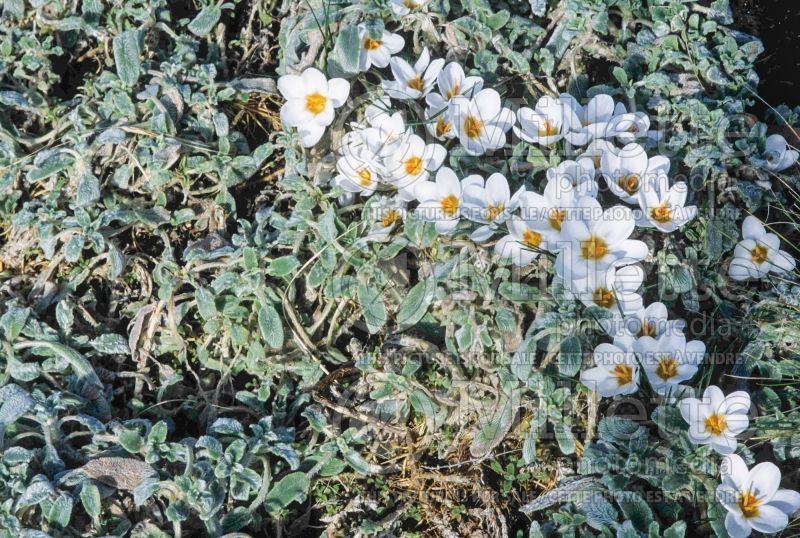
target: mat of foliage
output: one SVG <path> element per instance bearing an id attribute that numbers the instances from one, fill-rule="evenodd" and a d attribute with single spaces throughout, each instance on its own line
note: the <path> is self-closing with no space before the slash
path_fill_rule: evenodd
<path id="1" fill-rule="evenodd" d="M 351 3 L 326 1 L 5 0 L 0 25 L 0 536 L 401 536 L 724 536 L 725 509 L 714 499 L 719 461 L 686 440 L 686 424 L 667 407 L 652 405 L 642 422 L 619 418 L 627 412 L 596 401 L 574 376 L 603 336 L 556 287 L 541 289 L 537 271 L 522 272 L 491 262 L 491 252 L 439 238 L 432 226 L 410 219 L 390 241 L 364 247 L 359 211 L 341 207 L 328 183 L 333 165 L 322 150 L 305 150 L 280 126 L 277 76 L 312 66 L 346 71 L 351 28 L 364 21 L 382 21 L 418 51 L 424 46 L 530 103 L 544 92 L 609 93 L 648 112 L 666 132 L 674 171 L 687 178 L 700 211 L 693 225 L 661 242 L 649 264 L 659 279 L 646 290 L 648 302 L 663 300 L 722 363 L 703 365 L 701 383 L 749 390 L 758 413 L 742 451 L 749 463 L 776 461 L 787 487 L 798 484 L 800 289 L 790 277 L 732 286 L 719 269 L 739 239 L 741 218 L 753 212 L 782 232 L 783 245 L 797 245 L 797 169 L 769 175 L 758 166 L 766 130 L 790 134 L 800 111 L 778 105 L 766 119 L 749 116 L 759 78 L 752 66 L 764 49 L 756 38 L 737 31 L 727 0 L 687 2 L 676 0 L 430 0 L 423 9 L 398 17 L 384 0 Z M 523 143 L 514 149 L 509 179 L 542 172 L 553 164 L 546 153 Z M 515 367 L 511 358 L 523 343 L 539 357 L 533 368 Z M 461 164 L 482 170 L 480 157 Z"/>

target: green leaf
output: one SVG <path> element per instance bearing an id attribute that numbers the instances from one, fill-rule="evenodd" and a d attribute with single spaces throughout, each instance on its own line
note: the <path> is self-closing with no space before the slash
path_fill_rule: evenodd
<path id="1" fill-rule="evenodd" d="M 200 315 L 205 320 L 213 319 L 217 314 L 217 310 L 213 294 L 204 288 L 198 287 L 195 291 L 195 297 Z"/>
<path id="2" fill-rule="evenodd" d="M 264 506 L 267 511 L 272 513 L 277 512 L 287 507 L 292 503 L 296 501 L 303 502 L 310 487 L 310 481 L 307 475 L 301 472 L 295 472 L 289 474 L 276 483 L 267 494 L 264 502 Z"/>
<path id="3" fill-rule="evenodd" d="M 358 301 L 361 307 L 367 327 L 368 331 L 373 334 L 380 330 L 385 324 L 387 320 L 387 315 L 386 308 L 381 293 L 378 289 L 363 283 L 359 283 L 357 290 Z"/>
<path id="4" fill-rule="evenodd" d="M 9 342 L 13 342 L 19 335 L 24 327 L 31 312 L 30 308 L 26 308 L 12 307 L 0 317 L 0 329 L 2 329 L 4 338 Z"/>
<path id="5" fill-rule="evenodd" d="M 270 304 L 265 304 L 260 309 L 258 315 L 258 322 L 261 333 L 265 343 L 268 347 L 279 349 L 283 346 L 284 334 L 280 316 L 275 308 Z"/>
<path id="6" fill-rule="evenodd" d="M 95 485 L 90 482 L 84 482 L 80 494 L 81 502 L 86 512 L 92 519 L 96 521 L 100 515 L 101 511 L 101 498 L 99 490 Z"/>
<path id="7" fill-rule="evenodd" d="M 266 271 L 270 275 L 280 277 L 287 276 L 295 271 L 296 268 L 299 267 L 300 263 L 296 257 L 292 255 L 286 255 L 272 260 Z"/>
<path id="8" fill-rule="evenodd" d="M 582 356 L 580 340 L 575 336 L 569 336 L 561 341 L 558 366 L 560 374 L 567 377 L 572 377 L 579 371 L 582 363 Z"/>
<path id="9" fill-rule="evenodd" d="M 540 298 L 541 294 L 538 288 L 530 285 L 517 282 L 503 282 L 498 287 L 498 293 L 504 298 L 514 302 L 532 302 Z"/>
<path id="10" fill-rule="evenodd" d="M 616 500 L 626 518 L 631 521 L 636 528 L 642 532 L 647 532 L 648 527 L 653 518 L 653 514 L 651 509 L 647 503 L 636 493 L 629 491 L 624 491 L 617 494 Z"/>
<path id="11" fill-rule="evenodd" d="M 436 281 L 429 278 L 417 283 L 408 293 L 401 303 L 396 314 L 396 321 L 401 330 L 414 326 L 425 314 L 427 309 L 434 297 L 436 289 Z"/>
<path id="12" fill-rule="evenodd" d="M 134 30 L 129 30 L 120 34 L 113 39 L 113 50 L 117 73 L 122 82 L 128 86 L 132 86 L 136 84 L 139 78 L 141 69 L 138 32 Z"/>
<path id="13" fill-rule="evenodd" d="M 208 34 L 213 28 L 219 20 L 221 16 L 221 8 L 217 5 L 213 5 L 203 8 L 189 24 L 187 28 L 195 35 L 199 37 L 202 37 Z"/>
<path id="14" fill-rule="evenodd" d="M 586 516 L 588 525 L 597 530 L 601 530 L 607 526 L 612 526 L 617 522 L 618 513 L 611 503 L 608 502 L 603 494 L 599 492 L 593 492 L 586 497 L 578 506 L 581 513 Z"/>
<path id="15" fill-rule="evenodd" d="M 664 531 L 663 536 L 665 538 L 684 538 L 687 527 L 686 522 L 682 521 L 678 521 Z"/>
<path id="16" fill-rule="evenodd" d="M 349 26 L 339 31 L 334 48 L 333 57 L 342 71 L 347 74 L 357 74 L 359 71 L 360 45 L 360 41 L 358 33 L 358 28 L 354 26 Z"/>
<path id="17" fill-rule="evenodd" d="M 514 390 L 511 397 L 502 394 L 489 421 L 479 426 L 479 430 L 474 434 L 473 441 L 470 447 L 470 454 L 475 458 L 482 458 L 489 455 L 494 448 L 504 439 L 511 427 L 519 405 L 519 390 Z"/>
<path id="18" fill-rule="evenodd" d="M 47 520 L 54 529 L 61 530 L 67 527 L 71 518 L 72 511 L 74 503 L 71 496 L 66 493 L 62 493 L 52 504 L 47 514 Z"/>
<path id="19" fill-rule="evenodd" d="M 92 204 L 98 200 L 101 196 L 99 179 L 88 171 L 85 171 L 79 176 L 76 191 L 76 207 L 85 207 Z"/>
<path id="20" fill-rule="evenodd" d="M 623 68 L 619 66 L 615 66 L 612 71 L 614 78 L 618 81 L 621 86 L 625 86 L 628 85 L 628 77 L 626 72 Z"/>

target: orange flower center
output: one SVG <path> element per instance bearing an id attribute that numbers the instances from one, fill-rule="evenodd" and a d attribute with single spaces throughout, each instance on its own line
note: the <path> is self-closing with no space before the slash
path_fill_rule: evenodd
<path id="1" fill-rule="evenodd" d="M 593 302 L 599 306 L 605 308 L 609 308 L 613 306 L 615 302 L 615 297 L 613 291 L 602 287 L 598 287 L 593 293 Z"/>
<path id="2" fill-rule="evenodd" d="M 448 100 L 455 96 L 459 94 L 459 83 L 455 83 L 452 88 L 445 93 L 445 95 Z"/>
<path id="3" fill-rule="evenodd" d="M 467 116 L 464 122 L 464 131 L 469 139 L 477 139 L 481 134 L 483 130 L 483 123 L 480 119 L 473 116 Z"/>
<path id="4" fill-rule="evenodd" d="M 627 193 L 631 195 L 637 193 L 639 189 L 639 177 L 635 174 L 631 174 L 620 179 L 618 183 L 620 187 Z"/>
<path id="5" fill-rule="evenodd" d="M 538 248 L 540 246 L 542 239 L 542 235 L 535 231 L 528 228 L 525 231 L 522 236 L 522 242 L 527 246 L 534 249 Z"/>
<path id="6" fill-rule="evenodd" d="M 382 41 L 374 39 L 368 37 L 364 39 L 363 44 L 364 49 L 369 51 L 374 50 L 378 48 L 382 45 Z"/>
<path id="7" fill-rule="evenodd" d="M 720 414 L 714 413 L 705 419 L 705 429 L 712 434 L 717 436 L 722 434 L 726 430 L 727 426 L 726 420 L 725 416 Z"/>
<path id="8" fill-rule="evenodd" d="M 386 227 L 390 226 L 400 220 L 401 218 L 400 212 L 395 209 L 391 209 L 385 213 L 381 221 L 383 226 Z"/>
<path id="9" fill-rule="evenodd" d="M 499 203 L 496 205 L 490 203 L 487 207 L 487 219 L 490 223 L 496 218 L 504 211 L 505 207 L 503 203 Z"/>
<path id="10" fill-rule="evenodd" d="M 762 503 L 749 490 L 741 493 L 737 502 L 743 514 L 747 519 L 759 516 L 759 505 Z"/>
<path id="11" fill-rule="evenodd" d="M 455 195 L 451 194 L 444 198 L 440 201 L 440 205 L 445 216 L 450 217 L 455 216 L 458 211 L 459 207 L 459 199 Z"/>
<path id="12" fill-rule="evenodd" d="M 326 97 L 318 93 L 314 93 L 306 96 L 306 107 L 308 111 L 315 115 L 320 114 L 325 108 L 327 101 Z"/>
<path id="13" fill-rule="evenodd" d="M 751 257 L 752 261 L 758 264 L 764 263 L 768 257 L 768 248 L 758 243 L 751 251 Z"/>
<path id="14" fill-rule="evenodd" d="M 590 236 L 590 238 L 580 243 L 582 257 L 587 260 L 598 260 L 604 257 L 608 252 L 608 246 L 603 239 L 595 236 Z"/>
<path id="15" fill-rule="evenodd" d="M 558 127 L 552 123 L 547 120 L 545 120 L 539 124 L 539 136 L 543 137 L 546 136 L 555 136 L 558 132 Z"/>
<path id="16" fill-rule="evenodd" d="M 404 169 L 406 174 L 415 176 L 421 174 L 423 170 L 423 162 L 421 158 L 416 156 L 414 156 L 404 161 Z"/>
<path id="17" fill-rule="evenodd" d="M 672 356 L 668 356 L 659 360 L 658 368 L 657 366 L 656 371 L 656 375 L 664 380 L 668 380 L 676 376 L 677 376 L 678 364 L 676 360 Z"/>
<path id="18" fill-rule="evenodd" d="M 552 209 L 549 213 L 548 222 L 552 228 L 557 231 L 561 231 L 563 221 L 564 221 L 567 215 L 567 209 Z"/>
<path id="19" fill-rule="evenodd" d="M 360 184 L 364 187 L 370 187 L 372 183 L 372 174 L 368 168 L 363 168 L 357 172 L 360 179 Z"/>
<path id="20" fill-rule="evenodd" d="M 452 126 L 450 122 L 449 122 L 441 116 L 438 116 L 436 124 L 436 134 L 438 137 L 442 137 L 449 133 Z"/>
<path id="21" fill-rule="evenodd" d="M 656 327 L 654 322 L 648 321 L 644 321 L 640 329 L 637 334 L 638 337 L 647 336 L 654 336 L 656 333 Z"/>
<path id="22" fill-rule="evenodd" d="M 415 2 L 411 0 L 405 0 L 404 2 L 404 6 L 409 9 L 414 9 L 418 7 L 418 4 Z"/>
<path id="23" fill-rule="evenodd" d="M 415 90 L 422 92 L 424 87 L 424 82 L 420 73 L 415 78 L 411 79 L 407 82 L 407 86 Z"/>
<path id="24" fill-rule="evenodd" d="M 651 218 L 655 221 L 662 224 L 672 221 L 672 214 L 671 210 L 667 207 L 666 203 L 662 203 L 659 207 L 652 208 L 650 212 Z"/>
<path id="25" fill-rule="evenodd" d="M 633 379 L 633 369 L 631 366 L 624 364 L 618 364 L 611 370 L 611 374 L 617 379 L 618 386 L 622 386 L 631 383 Z"/>

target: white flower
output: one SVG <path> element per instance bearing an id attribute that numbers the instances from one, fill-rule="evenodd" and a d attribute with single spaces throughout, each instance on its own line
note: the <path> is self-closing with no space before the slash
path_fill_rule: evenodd
<path id="1" fill-rule="evenodd" d="M 664 170 L 658 170 L 654 178 L 649 178 L 639 191 L 639 204 L 642 212 L 641 217 L 636 223 L 643 227 L 654 227 L 663 232 L 672 232 L 694 219 L 697 213 L 697 206 L 685 206 L 688 188 L 686 182 L 678 182 L 670 188 L 668 178 Z"/>
<path id="2" fill-rule="evenodd" d="M 570 284 L 571 291 L 587 306 L 596 306 L 621 315 L 627 315 L 642 309 L 643 305 L 642 297 L 637 292 L 644 279 L 644 270 L 638 265 L 630 265 L 618 268 L 612 267 L 596 272 L 591 272 L 584 277 L 574 280 Z"/>
<path id="3" fill-rule="evenodd" d="M 665 174 L 669 171 L 670 163 L 667 158 L 659 155 L 648 158 L 643 147 L 631 142 L 616 153 L 604 152 L 601 158 L 601 171 L 611 191 L 624 201 L 633 204 L 638 203 L 638 192 L 648 179 L 656 177 L 661 171 Z"/>
<path id="4" fill-rule="evenodd" d="M 404 144 L 396 149 L 394 153 L 387 158 L 384 167 L 388 175 L 387 180 L 398 189 L 400 198 L 406 201 L 414 200 L 414 185 L 420 181 L 426 181 L 429 174 L 439 168 L 446 157 L 447 153 L 444 147 L 438 144 L 428 144 L 418 135 L 412 134 L 407 139 Z"/>
<path id="5" fill-rule="evenodd" d="M 480 76 L 466 76 L 462 66 L 456 62 L 450 62 L 440 71 L 437 77 L 437 88 L 438 92 L 426 95 L 426 101 L 429 107 L 437 111 L 446 108 L 454 96 L 465 96 L 470 97 L 476 94 L 482 90 L 484 81 Z"/>
<path id="6" fill-rule="evenodd" d="M 750 535 L 753 530 L 767 534 L 779 532 L 788 525 L 788 517 L 800 508 L 800 494 L 794 490 L 780 489 L 781 473 L 777 466 L 770 462 L 763 462 L 749 470 L 741 457 L 735 454 L 726 455 L 720 466 L 722 482 L 716 489 L 716 498 L 728 511 L 725 521 L 725 529 L 732 538 L 744 538 Z"/>
<path id="7" fill-rule="evenodd" d="M 415 215 L 422 220 L 435 222 L 435 228 L 439 234 L 450 234 L 458 224 L 461 214 L 463 199 L 463 191 L 470 185 L 483 186 L 484 181 L 480 176 L 474 175 L 469 176 L 459 181 L 454 171 L 447 167 L 442 167 L 436 172 L 435 182 L 426 181 L 416 184 L 414 191 L 416 197 L 420 203 L 415 211 Z"/>
<path id="8" fill-rule="evenodd" d="M 470 239 L 477 242 L 482 242 L 488 239 L 519 205 L 521 194 L 526 191 L 524 185 L 511 196 L 509 186 L 505 176 L 499 173 L 495 173 L 487 178 L 485 184 L 474 183 L 466 187 L 464 191 L 464 200 L 462 214 L 468 219 L 483 224 L 471 234 Z"/>
<path id="9" fill-rule="evenodd" d="M 610 319 L 600 320 L 601 327 L 611 336 L 626 335 L 636 338 L 648 336 L 658 339 L 667 334 L 676 334 L 684 332 L 686 323 L 682 320 L 669 320 L 666 304 L 659 302 L 655 302 L 646 307 L 624 316 L 616 316 Z"/>
<path id="10" fill-rule="evenodd" d="M 532 223 L 542 223 L 532 225 L 544 234 L 544 240 L 547 244 L 546 250 L 556 252 L 561 249 L 564 240 L 563 225 L 570 212 L 574 211 L 577 198 L 577 190 L 572 187 L 571 182 L 563 178 L 554 177 L 546 183 L 543 194 L 527 191 L 523 193 L 520 200 L 520 213 L 523 220 Z"/>
<path id="11" fill-rule="evenodd" d="M 614 338 L 613 344 L 603 343 L 598 345 L 594 350 L 593 357 L 596 366 L 581 372 L 580 378 L 582 383 L 589 389 L 599 393 L 603 397 L 612 397 L 618 395 L 632 394 L 638 390 L 639 378 L 639 369 L 632 349 L 633 339 L 628 337 Z"/>
<path id="12" fill-rule="evenodd" d="M 284 75 L 279 78 L 277 85 L 280 92 L 286 100 L 280 111 L 280 116 L 284 127 L 296 127 L 300 135 L 301 143 L 304 147 L 312 147 L 318 142 L 324 133 L 326 127 L 332 123 L 334 118 L 334 109 L 342 106 L 348 98 L 350 86 L 346 80 L 339 78 L 328 80 L 321 72 L 314 68 L 308 68 L 300 75 Z"/>
<path id="13" fill-rule="evenodd" d="M 648 115 L 642 112 L 628 113 L 622 103 L 618 103 L 614 111 L 614 115 L 607 123 L 605 136 L 608 138 L 616 138 L 620 143 L 627 144 L 648 136 L 649 132 L 650 122 Z"/>
<path id="14" fill-rule="evenodd" d="M 568 94 L 560 94 L 561 101 L 569 105 L 575 115 L 570 115 L 572 122 L 567 126 L 568 130 L 564 134 L 564 138 L 570 143 L 577 146 L 582 146 L 597 138 L 606 138 L 607 125 L 614 115 L 615 106 L 613 98 L 606 94 L 600 94 L 593 97 L 584 107 L 572 96 Z"/>
<path id="15" fill-rule="evenodd" d="M 682 416 L 689 426 L 688 435 L 691 442 L 695 444 L 710 444 L 715 451 L 724 455 L 733 453 L 737 446 L 736 436 L 746 430 L 749 424 L 748 414 L 751 403 L 749 393 L 742 391 L 737 391 L 725 396 L 719 387 L 711 385 L 706 388 L 702 399 L 686 398 L 679 402 L 678 406 Z"/>
<path id="16" fill-rule="evenodd" d="M 729 266 L 728 275 L 735 280 L 745 280 L 750 278 L 761 279 L 769 272 L 780 274 L 794 270 L 796 265 L 794 258 L 786 252 L 779 249 L 780 245 L 780 240 L 775 234 L 767 233 L 762 223 L 755 216 L 749 216 L 743 221 L 742 230 L 743 240 L 736 245 L 734 252 L 734 257 Z"/>
<path id="17" fill-rule="evenodd" d="M 570 160 L 564 160 L 555 167 L 547 170 L 546 175 L 549 182 L 556 182 L 562 187 L 571 188 L 575 190 L 577 196 L 589 196 L 596 199 L 599 190 L 597 182 L 595 179 L 595 170 L 592 158 L 582 157 L 576 161 Z"/>
<path id="18" fill-rule="evenodd" d="M 796 163 L 800 154 L 798 151 L 790 147 L 784 137 L 778 134 L 774 134 L 767 137 L 765 145 L 765 151 L 763 156 L 765 163 L 763 167 L 770 171 L 777 172 L 782 171 Z"/>
<path id="19" fill-rule="evenodd" d="M 602 155 L 606 152 L 610 152 L 615 154 L 619 151 L 615 145 L 608 141 L 603 139 L 593 139 L 581 154 L 577 158 L 579 161 L 584 158 L 590 158 L 593 162 L 596 175 L 600 173 Z"/>
<path id="20" fill-rule="evenodd" d="M 689 379 L 694 376 L 705 353 L 705 345 L 702 341 L 694 340 L 687 343 L 686 338 L 683 334 L 678 333 L 674 334 L 666 334 L 657 340 L 649 336 L 644 336 L 635 341 L 634 348 L 638 355 L 643 368 L 654 391 L 661 395 L 666 395 L 674 391 L 675 387 L 681 382 Z"/>
<path id="21" fill-rule="evenodd" d="M 641 241 L 628 239 L 635 226 L 633 214 L 629 208 L 619 205 L 603 210 L 598 201 L 589 197 L 582 197 L 577 200 L 573 211 L 575 215 L 566 219 L 562 226 L 563 237 L 566 242 L 560 252 L 556 261 L 556 269 L 558 274 L 567 281 L 582 277 L 593 271 L 600 271 L 610 266 L 628 265 L 642 260 L 648 255 L 648 246 Z"/>
<path id="22" fill-rule="evenodd" d="M 404 59 L 397 57 L 391 58 L 390 65 L 395 81 L 382 81 L 383 88 L 390 97 L 403 100 L 417 99 L 429 93 L 444 64 L 444 59 L 439 58 L 432 61 L 427 47 L 425 47 L 413 67 Z"/>
<path id="23" fill-rule="evenodd" d="M 427 107 L 424 112 L 426 129 L 432 136 L 438 140 L 448 140 L 456 137 L 456 133 L 449 109 L 446 108 L 438 110 L 431 107 Z"/>
<path id="24" fill-rule="evenodd" d="M 413 10 L 423 7 L 427 2 L 427 0 L 390 0 L 390 6 L 395 15 L 402 16 L 409 14 Z"/>
<path id="25" fill-rule="evenodd" d="M 543 96 L 537 102 L 534 109 L 526 107 L 520 108 L 517 114 L 520 126 L 514 126 L 514 133 L 524 141 L 545 146 L 550 146 L 563 138 L 565 132 L 568 132 L 569 126 L 579 122 L 569 103 L 563 101 L 559 98 L 555 98 L 548 96 Z"/>
<path id="26" fill-rule="evenodd" d="M 364 243 L 372 241 L 381 241 L 388 237 L 395 228 L 404 221 L 407 213 L 405 202 L 396 197 L 382 197 L 373 198 L 374 202 L 368 204 L 365 208 L 365 220 L 370 223 L 369 231 L 362 241 Z"/>
<path id="27" fill-rule="evenodd" d="M 399 53 L 403 49 L 405 42 L 403 38 L 396 34 L 383 30 L 380 36 L 375 35 L 365 23 L 361 23 L 358 27 L 359 38 L 361 47 L 359 62 L 359 68 L 362 72 L 368 70 L 373 65 L 380 68 L 386 67 L 389 63 L 391 55 Z"/>
<path id="28" fill-rule="evenodd" d="M 336 166 L 338 174 L 334 179 L 334 183 L 350 193 L 357 193 L 368 196 L 375 192 L 381 181 L 380 174 L 382 170 L 379 163 L 375 161 L 373 157 L 364 146 L 350 150 L 338 159 Z"/>
<path id="29" fill-rule="evenodd" d="M 386 98 L 369 105 L 364 112 L 371 127 L 364 128 L 361 134 L 361 140 L 371 153 L 382 158 L 391 156 L 405 146 L 412 133 L 411 129 L 407 128 L 402 114 L 398 112 L 392 112 L 389 108 L 389 100 Z"/>
<path id="30" fill-rule="evenodd" d="M 471 98 L 463 96 L 453 96 L 450 101 L 449 110 L 458 138 L 468 154 L 473 155 L 481 155 L 485 153 L 502 147 L 506 141 L 506 134 L 514 122 L 514 114 L 509 108 L 503 108 L 499 93 L 492 89 L 483 89 Z"/>

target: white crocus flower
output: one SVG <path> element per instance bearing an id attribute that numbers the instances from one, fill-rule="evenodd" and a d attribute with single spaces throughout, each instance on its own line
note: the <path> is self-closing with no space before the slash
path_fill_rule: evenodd
<path id="1" fill-rule="evenodd" d="M 439 73 L 437 79 L 437 92 L 432 92 L 426 95 L 426 102 L 428 106 L 425 112 L 426 128 L 435 138 L 442 140 L 454 138 L 456 134 L 449 105 L 454 96 L 465 96 L 469 97 L 481 90 L 483 86 L 483 79 L 478 76 L 466 76 L 460 63 L 450 62 Z"/>
<path id="2" fill-rule="evenodd" d="M 643 187 L 639 189 L 639 203 L 641 210 L 641 218 L 636 222 L 641 227 L 654 227 L 663 232 L 673 232 L 696 217 L 697 213 L 697 206 L 685 206 L 689 186 L 684 182 L 678 182 L 670 188 L 668 176 L 660 169 L 653 178 L 647 181 Z"/>
<path id="3" fill-rule="evenodd" d="M 622 103 L 618 103 L 614 111 L 614 115 L 608 122 L 606 128 L 606 138 L 615 138 L 621 143 L 626 144 L 631 143 L 649 136 L 650 119 L 646 113 L 642 112 L 627 112 L 625 107 Z"/>
<path id="4" fill-rule="evenodd" d="M 618 268 L 612 267 L 596 272 L 591 272 L 584 277 L 574 280 L 570 284 L 570 288 L 577 298 L 587 306 L 596 306 L 607 310 L 613 314 L 627 315 L 640 310 L 643 306 L 642 297 L 637 292 L 644 280 L 644 272 L 640 265 L 630 265 Z"/>
<path id="5" fill-rule="evenodd" d="M 486 241 L 497 229 L 501 224 L 505 222 L 518 207 L 521 195 L 526 191 L 524 186 L 511 195 L 509 186 L 505 176 L 499 173 L 495 173 L 487 178 L 485 184 L 473 184 L 466 187 L 464 193 L 463 214 L 467 219 L 483 224 L 469 236 L 473 241 L 480 242 Z"/>
<path id="6" fill-rule="evenodd" d="M 481 155 L 485 153 L 502 147 L 506 141 L 506 134 L 514 122 L 514 113 L 509 109 L 503 107 L 499 93 L 492 89 L 483 89 L 471 98 L 463 96 L 453 96 L 450 102 L 449 110 L 458 138 L 468 154 L 473 155 Z"/>
<path id="7" fill-rule="evenodd" d="M 361 146 L 350 150 L 338 159 L 336 166 L 338 174 L 334 179 L 334 184 L 338 185 L 347 192 L 360 194 L 364 196 L 368 196 L 374 193 L 380 185 L 382 168 L 365 147 Z"/>
<path id="8" fill-rule="evenodd" d="M 416 184 L 414 191 L 416 198 L 420 203 L 415 211 L 415 215 L 422 220 L 433 222 L 438 233 L 443 234 L 450 234 L 457 226 L 462 212 L 463 194 L 465 189 L 471 185 L 484 186 L 483 178 L 477 175 L 471 175 L 459 181 L 454 171 L 447 167 L 441 167 L 436 174 L 435 181 L 426 181 Z"/>
<path id="9" fill-rule="evenodd" d="M 393 112 L 383 107 L 388 104 L 388 99 L 368 106 L 365 112 L 370 126 L 362 131 L 362 139 L 364 143 L 373 154 L 381 158 L 390 157 L 405 147 L 412 133 L 411 129 L 406 126 L 403 116 L 400 112 Z"/>
<path id="10" fill-rule="evenodd" d="M 575 202 L 574 219 L 571 214 L 562 224 L 562 234 L 565 242 L 556 261 L 556 269 L 558 274 L 567 281 L 583 277 L 593 271 L 600 271 L 613 265 L 617 266 L 628 265 L 642 260 L 648 255 L 648 246 L 641 241 L 628 239 L 635 226 L 634 216 L 629 208 L 619 205 L 603 210 L 598 201 L 589 197 L 581 197 Z"/>
<path id="11" fill-rule="evenodd" d="M 735 454 L 728 454 L 720 465 L 722 482 L 716 489 L 716 498 L 728 511 L 725 521 L 725 529 L 732 538 L 745 538 L 751 534 L 753 530 L 767 534 L 779 532 L 787 526 L 789 517 L 800 508 L 800 493 L 787 489 L 780 489 L 781 473 L 777 466 L 770 462 L 763 462 L 749 470 L 741 457 Z"/>
<path id="12" fill-rule="evenodd" d="M 770 272 L 780 274 L 792 271 L 796 268 L 796 262 L 792 256 L 784 251 L 780 250 L 780 239 L 774 234 L 768 233 L 761 222 L 755 216 L 749 216 L 743 220 L 742 231 L 743 240 L 736 245 L 734 252 L 734 257 L 729 266 L 728 274 L 733 280 L 760 279 Z"/>
<path id="13" fill-rule="evenodd" d="M 637 338 L 648 336 L 658 339 L 667 334 L 674 334 L 683 333 L 686 325 L 685 320 L 669 320 L 667 307 L 664 303 L 656 302 L 625 316 L 615 316 L 609 319 L 600 320 L 601 326 L 611 337 L 624 334 Z"/>
<path id="14" fill-rule="evenodd" d="M 533 223 L 542 223 L 533 225 L 537 230 L 541 230 L 544 235 L 544 240 L 547 244 L 547 251 L 556 252 L 561 249 L 564 240 L 563 227 L 565 220 L 569 218 L 570 211 L 574 211 L 576 202 L 578 198 L 576 191 L 567 180 L 555 178 L 548 181 L 542 195 L 528 190 L 521 195 L 520 206 L 520 213 L 523 220 Z"/>
<path id="15" fill-rule="evenodd" d="M 401 147 L 397 148 L 394 154 L 388 157 L 385 164 L 385 168 L 388 175 L 387 180 L 399 190 L 400 199 L 410 201 L 414 199 L 414 187 L 418 182 L 427 180 L 430 173 L 439 168 L 446 157 L 447 153 L 444 147 L 438 144 L 428 144 L 419 136 L 412 133 Z"/>
<path id="16" fill-rule="evenodd" d="M 392 233 L 405 219 L 407 211 L 405 202 L 396 197 L 376 197 L 375 201 L 365 208 L 365 221 L 370 222 L 370 227 L 366 237 L 364 237 L 364 243 L 372 241 L 382 241 Z"/>
<path id="17" fill-rule="evenodd" d="M 534 109 L 527 107 L 521 107 L 517 113 L 520 126 L 514 126 L 514 132 L 518 137 L 527 142 L 538 144 L 542 146 L 550 146 L 563 138 L 564 134 L 568 132 L 569 126 L 579 122 L 569 103 L 563 101 L 559 98 L 555 98 L 548 96 L 543 96 L 537 102 Z"/>
<path id="18" fill-rule="evenodd" d="M 394 14 L 399 17 L 405 16 L 413 11 L 422 7 L 427 3 L 427 0 L 390 0 L 390 5 Z"/>
<path id="19" fill-rule="evenodd" d="M 592 160 L 596 175 L 600 173 L 602 159 L 602 155 L 607 152 L 617 154 L 619 150 L 616 146 L 607 140 L 603 139 L 593 139 L 581 154 L 576 157 L 579 162 L 581 159 L 588 158 Z"/>
<path id="20" fill-rule="evenodd" d="M 596 366 L 581 372 L 580 377 L 582 383 L 588 388 L 598 393 L 603 397 L 632 394 L 638 390 L 639 378 L 639 368 L 633 350 L 633 339 L 629 337 L 619 337 L 614 339 L 613 344 L 601 343 L 594 349 L 593 358 Z"/>
<path id="21" fill-rule="evenodd" d="M 644 336 L 635 341 L 634 348 L 639 356 L 642 366 L 654 391 L 661 395 L 667 395 L 673 392 L 675 388 L 680 382 L 685 381 L 694 376 L 705 353 L 705 345 L 702 341 L 696 340 L 688 342 L 682 333 L 666 334 L 657 340 L 649 336 Z"/>
<path id="22" fill-rule="evenodd" d="M 774 172 L 779 172 L 784 170 L 796 163 L 800 154 L 798 151 L 790 147 L 784 137 L 778 134 L 774 134 L 767 137 L 765 145 L 765 151 L 763 157 L 765 162 L 764 167 L 768 170 Z"/>
<path id="23" fill-rule="evenodd" d="M 286 100 L 280 111 L 280 116 L 284 127 L 297 127 L 301 140 L 301 144 L 305 147 L 312 147 L 318 142 L 324 133 L 326 127 L 332 123 L 334 118 L 334 109 L 342 106 L 348 98 L 350 86 L 346 80 L 340 78 L 328 79 L 318 70 L 314 68 L 308 68 L 299 75 L 284 75 L 279 78 L 277 85 L 280 92 Z"/>
<path id="24" fill-rule="evenodd" d="M 607 125 L 614 115 L 615 104 L 613 98 L 607 94 L 594 95 L 584 107 L 574 97 L 568 94 L 560 94 L 561 101 L 569 105 L 575 115 L 569 115 L 575 122 L 567 126 L 568 130 L 564 133 L 564 137 L 571 145 L 582 146 L 595 139 L 606 137 Z"/>
<path id="25" fill-rule="evenodd" d="M 749 424 L 748 414 L 751 404 L 750 396 L 747 392 L 737 391 L 725 396 L 720 388 L 712 385 L 705 389 L 702 399 L 692 398 L 686 398 L 677 403 L 683 419 L 689 424 L 688 436 L 690 441 L 695 444 L 708 444 L 717 452 L 724 455 L 733 453 L 737 446 L 736 436 L 745 431 Z"/>
<path id="26" fill-rule="evenodd" d="M 655 178 L 660 172 L 668 173 L 670 166 L 669 160 L 665 157 L 658 155 L 648 158 L 647 154 L 643 147 L 631 142 L 616 153 L 604 152 L 601 158 L 601 171 L 611 191 L 625 202 L 633 204 L 638 203 L 638 192 L 649 178 Z"/>
<path id="27" fill-rule="evenodd" d="M 403 49 L 405 42 L 401 36 L 384 30 L 380 36 L 373 35 L 365 23 L 358 25 L 358 31 L 360 43 L 359 69 L 362 71 L 368 70 L 373 65 L 380 68 L 388 67 L 391 56 L 398 53 Z"/>
<path id="28" fill-rule="evenodd" d="M 391 58 L 390 65 L 395 81 L 382 81 L 383 88 L 390 97 L 402 100 L 418 99 L 430 92 L 444 64 L 444 59 L 439 58 L 432 61 L 427 47 L 425 47 L 416 63 L 412 66 L 402 58 L 397 57 Z"/>
<path id="29" fill-rule="evenodd" d="M 569 160 L 563 161 L 553 168 L 547 169 L 546 176 L 549 182 L 558 182 L 560 185 L 570 187 L 576 191 L 576 195 L 596 198 L 599 190 L 597 182 L 595 179 L 595 169 L 592 159 L 581 157 L 577 161 Z"/>

